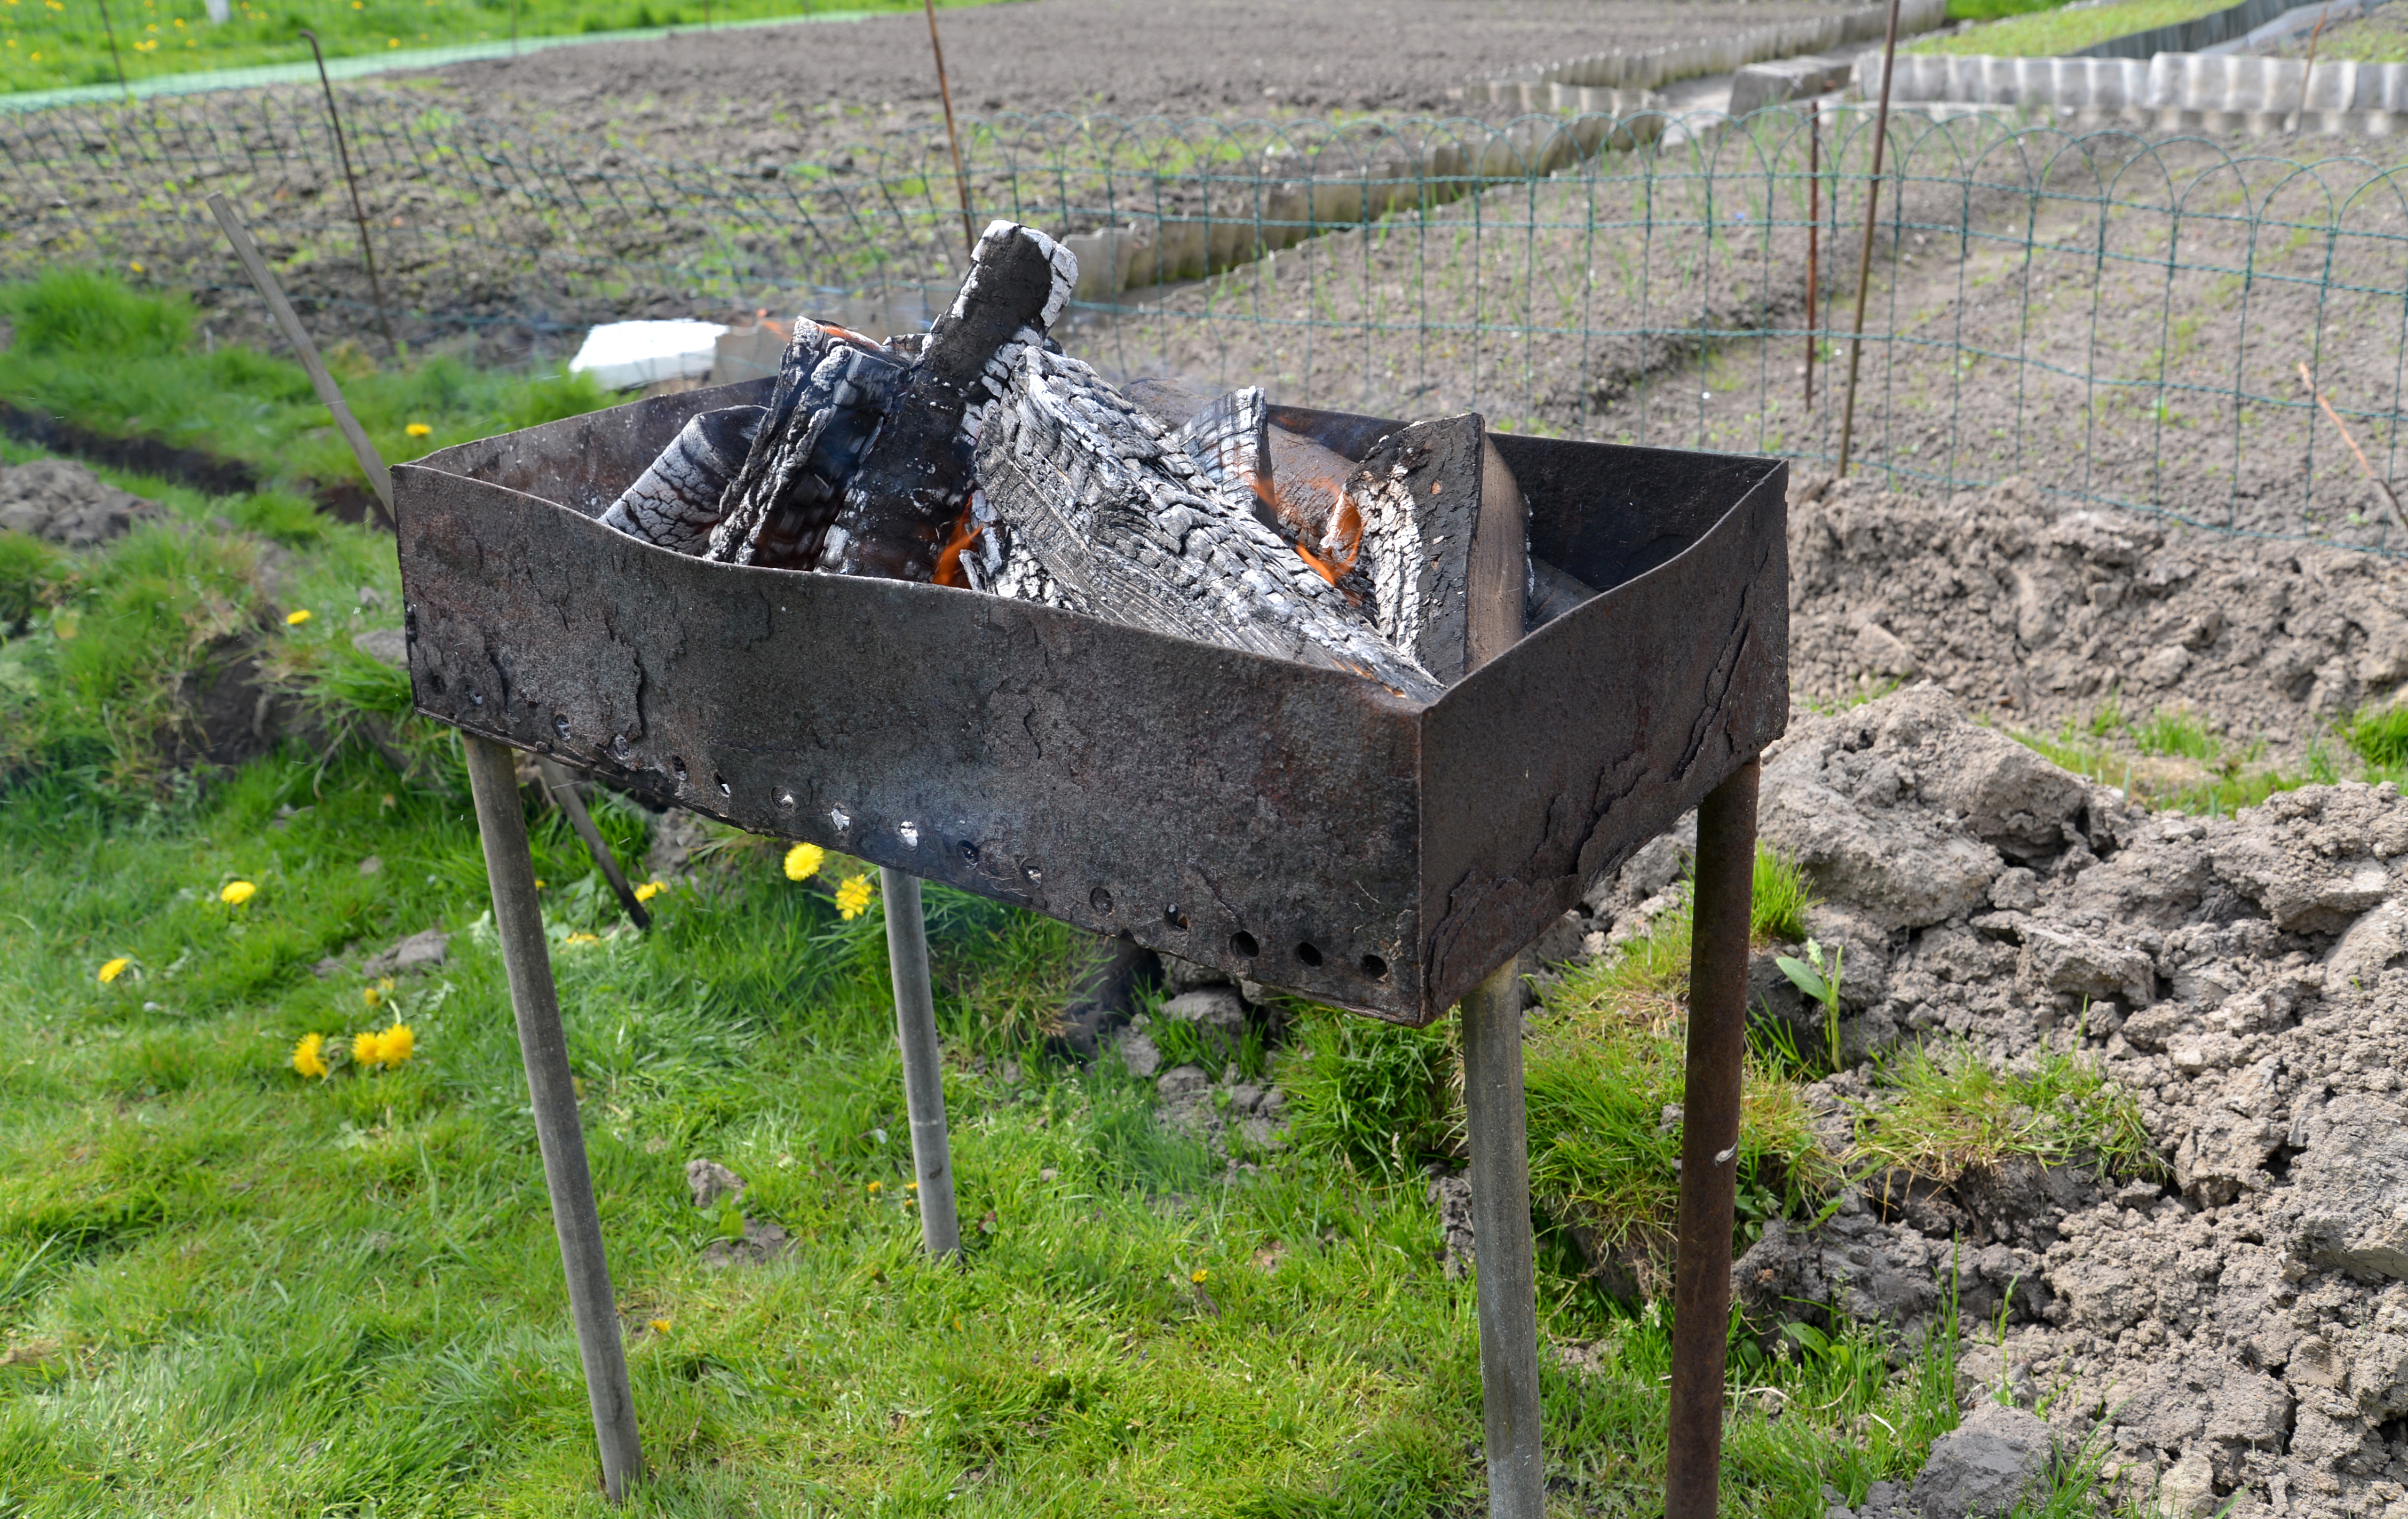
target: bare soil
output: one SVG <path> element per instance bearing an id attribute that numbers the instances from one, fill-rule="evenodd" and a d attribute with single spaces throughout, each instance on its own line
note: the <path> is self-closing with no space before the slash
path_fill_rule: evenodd
<path id="1" fill-rule="evenodd" d="M 971 115 L 1100 111 L 1124 116 L 1266 116 L 1326 112 L 1454 113 L 1465 110 L 1459 89 L 1469 78 L 1614 49 L 1636 50 L 1846 8 L 1828 0 L 1329 0 L 1307 7 L 1265 0 L 1194 0 L 1172 8 L 1133 0 L 1024 0 L 941 13 L 940 23 L 955 110 Z M 810 157 L 859 141 L 865 125 L 890 131 L 939 119 L 925 21 L 908 12 L 845 22 L 727 33 L 687 32 L 666 45 L 647 42 L 556 49 L 513 61 L 474 63 L 395 79 L 400 88 L 433 91 L 461 110 L 575 133 L 605 134 L 635 150 L 672 157 Z"/>

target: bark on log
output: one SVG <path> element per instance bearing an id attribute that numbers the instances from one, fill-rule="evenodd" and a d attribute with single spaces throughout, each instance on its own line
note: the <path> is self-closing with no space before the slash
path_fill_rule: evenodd
<path id="1" fill-rule="evenodd" d="M 801 320 L 783 357 L 765 422 L 738 475 L 726 491 L 719 523 L 711 534 L 709 557 L 722 562 L 796 568 L 811 566 L 841 504 L 843 488 L 883 417 L 905 361 L 861 335 L 839 326 Z"/>

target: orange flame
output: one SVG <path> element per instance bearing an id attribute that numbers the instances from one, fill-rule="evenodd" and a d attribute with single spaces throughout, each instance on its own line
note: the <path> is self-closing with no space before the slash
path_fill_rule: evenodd
<path id="1" fill-rule="evenodd" d="M 983 524 L 976 521 L 973 508 L 966 506 L 939 553 L 933 577 L 934 583 L 957 588 L 970 589 L 968 579 L 961 565 L 962 555 L 983 531 Z"/>

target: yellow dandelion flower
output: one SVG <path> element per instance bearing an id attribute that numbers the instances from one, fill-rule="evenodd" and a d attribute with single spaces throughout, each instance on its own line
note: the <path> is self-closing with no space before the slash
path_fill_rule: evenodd
<path id="1" fill-rule="evenodd" d="M 665 884 L 656 879 L 643 883 L 635 887 L 633 895 L 638 903 L 647 903 L 665 890 Z"/>
<path id="2" fill-rule="evenodd" d="M 363 1067 L 381 1064 L 383 1059 L 382 1037 L 375 1031 L 366 1031 L 353 1037 L 350 1042 L 352 1060 Z"/>
<path id="3" fill-rule="evenodd" d="M 809 880 L 820 870 L 824 861 L 825 852 L 819 846 L 809 843 L 797 843 L 787 852 L 783 862 L 784 874 L 788 880 L 797 881 Z"/>
<path id="4" fill-rule="evenodd" d="M 580 932 L 569 935 L 564 941 L 564 947 L 576 947 L 601 943 L 598 935 L 588 932 Z"/>
<path id="5" fill-rule="evenodd" d="M 906 1183 L 906 1190 L 916 1192 L 919 1188 L 920 1183 L 915 1181 Z"/>
<path id="6" fill-rule="evenodd" d="M 106 962 L 97 972 L 98 981 L 104 984 L 111 983 L 121 977 L 131 964 L 130 957 L 120 956 Z"/>
<path id="7" fill-rule="evenodd" d="M 414 1030 L 407 1024 L 397 1022 L 383 1032 L 380 1041 L 380 1052 L 384 1064 L 389 1067 L 396 1067 L 409 1060 L 414 1054 Z"/>
<path id="8" fill-rule="evenodd" d="M 138 261 L 129 261 L 129 268 L 133 273 L 139 274 L 147 272 L 143 264 Z M 36 53 L 35 58 L 38 60 L 39 55 Z"/>
<path id="9" fill-rule="evenodd" d="M 288 626 L 299 626 L 310 621 L 313 614 L 309 609 L 295 609 L 286 616 L 285 622 Z"/>
<path id="10" fill-rule="evenodd" d="M 882 1189 L 882 1182 L 873 1181 L 867 1184 L 867 1192 L 874 1195 L 880 1193 Z"/>
<path id="11" fill-rule="evenodd" d="M 665 1335 L 670 1332 L 672 1326 L 672 1321 L 666 1318 L 656 1318 L 649 1321 L 648 1326 L 654 1334 Z"/>
<path id="12" fill-rule="evenodd" d="M 867 875 L 851 877 L 838 887 L 835 899 L 841 918 L 848 921 L 857 917 L 867 910 L 873 898 L 874 891 Z"/>
<path id="13" fill-rule="evenodd" d="M 1192 1284 L 1200 1286 L 1208 1280 L 1209 1272 L 1201 1268 L 1191 1272 L 1190 1279 Z"/>
<path id="14" fill-rule="evenodd" d="M 422 423 L 414 422 L 407 424 L 405 428 L 406 435 L 411 438 L 429 437 L 433 430 L 431 425 Z"/>
<path id="15" fill-rule="evenodd" d="M 221 890 L 220 898 L 226 905 L 238 907 L 248 902 L 255 896 L 258 889 L 255 883 L 242 880 L 236 880 L 225 884 Z"/>
<path id="16" fill-rule="evenodd" d="M 325 1040 L 322 1035 L 312 1032 L 304 1035 L 296 1043 L 291 1056 L 291 1065 L 300 1076 L 322 1079 L 328 1077 L 329 1071 L 323 1053 Z"/>
<path id="17" fill-rule="evenodd" d="M 957 1332 L 963 1331 L 965 1325 L 963 1317 L 956 1315 L 952 1322 L 952 1327 Z"/>
<path id="18" fill-rule="evenodd" d="M 382 998 L 382 994 L 377 986 L 368 986 L 362 989 L 362 996 L 364 1004 L 371 1008 L 376 1006 Z"/>

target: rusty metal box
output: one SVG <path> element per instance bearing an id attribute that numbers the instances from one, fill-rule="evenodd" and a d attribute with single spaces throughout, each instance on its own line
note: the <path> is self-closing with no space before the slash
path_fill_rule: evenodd
<path id="1" fill-rule="evenodd" d="M 1531 552 L 1604 592 L 1423 706 L 1359 678 L 953 588 L 709 563 L 625 538 L 594 520 L 695 412 L 761 399 L 767 380 L 653 398 L 438 451 L 394 470 L 411 679 L 419 709 L 432 718 L 563 761 L 757 833 L 814 842 L 1356 1011 L 1425 1025 L 1575 903 L 1585 885 L 1666 826 L 1783 730 L 1787 717 L 1785 465 L 1774 460 L 1494 435 L 1528 503 Z"/>

